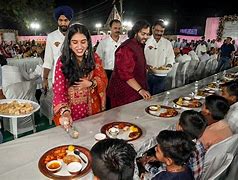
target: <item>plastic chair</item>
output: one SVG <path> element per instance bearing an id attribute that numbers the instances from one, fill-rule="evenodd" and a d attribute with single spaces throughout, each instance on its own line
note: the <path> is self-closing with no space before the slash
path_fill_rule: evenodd
<path id="1" fill-rule="evenodd" d="M 195 74 L 194 73 L 196 70 L 199 63 L 199 60 L 191 60 L 189 63 L 188 68 L 187 66 L 186 78 L 185 83 L 187 84 L 192 82 L 195 81 L 195 76 L 194 76 Z"/>
<path id="2" fill-rule="evenodd" d="M 40 106 L 41 104 L 40 111 L 40 112 L 41 117 L 42 115 L 46 116 L 49 120 L 49 124 L 52 125 L 53 113 L 53 91 L 51 88 L 47 93 L 47 95 L 42 94 L 40 100 Z"/>
<path id="3" fill-rule="evenodd" d="M 205 68 L 206 65 L 208 61 L 200 61 L 197 68 L 195 72 L 195 78 L 196 76 L 195 80 L 200 80 L 204 78 L 206 76 L 204 72 Z"/>
<path id="4" fill-rule="evenodd" d="M 175 80 L 177 69 L 179 63 L 175 63 L 174 65 L 173 63 L 173 66 L 170 72 L 168 73 L 166 83 L 166 89 L 170 89 L 175 88 Z"/>
<path id="5" fill-rule="evenodd" d="M 185 84 L 186 72 L 188 66 L 190 61 L 186 61 L 186 62 L 179 63 L 178 67 L 177 68 L 175 82 L 176 87 L 179 87 L 184 85 Z"/>
<path id="6" fill-rule="evenodd" d="M 222 174 L 227 170 L 232 163 L 233 160 L 236 155 L 237 157 L 238 149 L 238 134 L 236 134 L 232 136 L 216 144 L 215 144 L 209 148 L 205 155 L 204 169 L 201 178 L 203 180 L 212 180 L 221 178 Z"/>
<path id="7" fill-rule="evenodd" d="M 36 102 L 37 102 L 35 97 L 36 87 L 36 83 L 33 81 L 23 81 L 25 82 L 20 82 L 9 85 L 7 87 L 3 87 L 3 94 L 5 95 L 6 99 L 19 99 L 30 100 Z M 32 115 L 24 118 L 17 118 L 17 124 L 16 121 L 15 123 L 16 119 L 10 118 L 9 121 L 6 121 L 4 117 L 3 125 L 4 123 L 4 128 L 14 134 L 14 138 L 17 138 L 17 134 L 23 133 L 28 131 L 33 130 L 33 132 L 36 132 L 34 117 L 34 112 Z"/>
<path id="8" fill-rule="evenodd" d="M 7 87 L 7 86 L 18 82 L 22 82 L 24 81 L 24 77 L 23 77 L 19 68 L 20 67 L 5 65 L 3 66 L 2 67 L 2 87 Z"/>

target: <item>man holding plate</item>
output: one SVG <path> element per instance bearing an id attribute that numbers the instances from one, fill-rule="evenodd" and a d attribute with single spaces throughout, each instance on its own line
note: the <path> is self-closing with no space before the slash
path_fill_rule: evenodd
<path id="1" fill-rule="evenodd" d="M 148 70 L 148 77 L 147 77 L 149 88 L 150 93 L 153 95 L 157 94 L 164 91 L 165 89 L 165 83 L 167 75 L 167 74 L 171 69 L 174 62 L 175 64 L 175 57 L 174 53 L 173 48 L 170 41 L 162 37 L 164 33 L 165 29 L 165 25 L 163 20 L 156 20 L 153 25 L 152 28 L 152 36 L 147 40 L 145 48 L 145 57 L 147 62 Z"/>

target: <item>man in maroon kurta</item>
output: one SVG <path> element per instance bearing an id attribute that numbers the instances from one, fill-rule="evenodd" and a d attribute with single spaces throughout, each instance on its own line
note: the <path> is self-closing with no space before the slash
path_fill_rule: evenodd
<path id="1" fill-rule="evenodd" d="M 107 93 L 110 99 L 112 108 L 136 101 L 140 99 L 150 99 L 151 97 L 150 93 L 147 91 L 146 68 L 146 62 L 144 54 L 144 45 L 149 35 L 149 30 L 150 24 L 146 21 L 137 21 L 133 27 L 130 36 L 129 34 L 129 39 L 122 43 L 120 47 L 116 50 L 115 55 L 115 64 L 114 68 L 109 84 Z"/>

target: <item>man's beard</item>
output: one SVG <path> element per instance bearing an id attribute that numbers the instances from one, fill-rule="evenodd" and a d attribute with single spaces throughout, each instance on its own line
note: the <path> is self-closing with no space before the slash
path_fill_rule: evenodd
<path id="1" fill-rule="evenodd" d="M 63 33 L 64 33 L 68 30 L 68 26 L 59 26 L 59 30 Z"/>
<path id="2" fill-rule="evenodd" d="M 147 39 L 146 38 L 142 38 L 137 35 L 136 34 L 136 38 L 138 42 L 144 45 Z"/>

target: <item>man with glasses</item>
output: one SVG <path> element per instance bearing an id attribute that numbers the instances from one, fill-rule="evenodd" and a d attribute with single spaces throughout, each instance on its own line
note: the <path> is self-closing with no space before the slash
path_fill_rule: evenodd
<path id="1" fill-rule="evenodd" d="M 151 68 L 155 68 L 164 67 L 171 68 L 173 64 L 175 61 L 175 57 L 174 53 L 173 48 L 170 41 L 162 37 L 164 33 L 165 29 L 164 21 L 162 20 L 156 20 L 153 25 L 152 28 L 152 35 L 148 40 L 146 43 L 145 50 L 145 57 L 147 62 L 148 68 L 148 80 L 149 90 L 152 95 L 154 95 L 159 93 L 165 91 L 165 83 L 167 74 L 154 74 L 151 70 Z"/>

